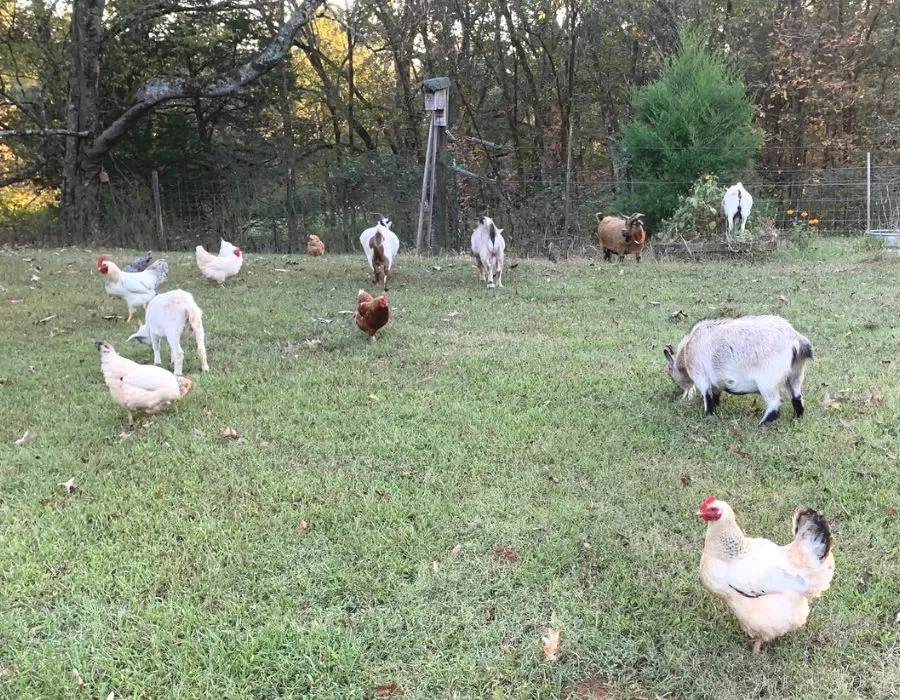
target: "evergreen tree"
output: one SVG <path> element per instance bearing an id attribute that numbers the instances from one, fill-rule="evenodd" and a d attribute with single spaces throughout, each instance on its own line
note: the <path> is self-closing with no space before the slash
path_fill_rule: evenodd
<path id="1" fill-rule="evenodd" d="M 625 194 L 622 209 L 644 212 L 652 231 L 676 209 L 679 196 L 687 193 L 696 179 L 705 173 L 715 173 L 722 182 L 730 182 L 751 165 L 761 140 L 760 135 L 752 125 L 754 107 L 737 72 L 722 56 L 706 49 L 704 37 L 696 30 L 684 30 L 681 35 L 678 52 L 666 62 L 657 81 L 632 91 L 632 120 L 622 131 L 622 143 L 633 181 L 633 191 Z"/>

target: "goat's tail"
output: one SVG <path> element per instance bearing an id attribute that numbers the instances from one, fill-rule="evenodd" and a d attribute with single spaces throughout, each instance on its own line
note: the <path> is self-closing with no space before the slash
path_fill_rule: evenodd
<path id="1" fill-rule="evenodd" d="M 497 227 L 492 224 L 490 230 L 489 236 L 492 247 L 493 247 L 495 243 L 496 233 L 496 228 Z"/>
<path id="2" fill-rule="evenodd" d="M 794 344 L 792 359 L 792 366 L 807 360 L 813 359 L 814 355 L 813 348 L 809 340 L 803 336 L 798 334 L 798 337 Z"/>
<path id="3" fill-rule="evenodd" d="M 200 307 L 195 304 L 188 307 L 185 312 L 188 325 L 192 330 L 195 337 L 199 334 L 201 338 L 203 337 L 202 314 Z"/>

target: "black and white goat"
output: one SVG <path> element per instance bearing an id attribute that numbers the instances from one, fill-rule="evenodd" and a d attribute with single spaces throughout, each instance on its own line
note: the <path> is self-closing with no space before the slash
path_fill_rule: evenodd
<path id="1" fill-rule="evenodd" d="M 494 288 L 494 275 L 497 279 L 497 287 L 503 288 L 502 278 L 505 250 L 505 241 L 502 235 L 503 229 L 498 229 L 491 218 L 483 216 L 478 219 L 478 224 L 471 237 L 471 250 L 476 259 L 481 281 L 485 283 L 488 289 Z"/>
<path id="2" fill-rule="evenodd" d="M 796 418 L 803 416 L 802 387 L 806 362 L 813 357 L 813 349 L 808 339 L 796 331 L 783 317 L 768 315 L 703 320 L 696 322 L 675 351 L 668 345 L 664 350 L 670 373 L 687 398 L 695 387 L 703 396 L 705 415 L 711 415 L 719 403 L 721 391 L 736 394 L 760 393 L 766 403 L 766 410 L 759 425 L 769 424 L 779 417 L 781 403 L 780 386 L 784 385 L 788 390 Z"/>
<path id="3" fill-rule="evenodd" d="M 753 203 L 753 199 L 749 192 L 743 187 L 742 183 L 738 182 L 726 190 L 722 200 L 722 210 L 726 219 L 727 233 L 730 236 L 733 228 L 740 224 L 742 236 L 744 234 L 746 223 L 750 215 Z"/>

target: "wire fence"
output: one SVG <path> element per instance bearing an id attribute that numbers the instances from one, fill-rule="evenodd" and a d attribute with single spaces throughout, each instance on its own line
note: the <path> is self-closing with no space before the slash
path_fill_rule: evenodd
<path id="1" fill-rule="evenodd" d="M 414 246 L 422 175 L 421 164 L 397 157 L 382 157 L 376 160 L 305 172 L 294 189 L 293 203 L 299 225 L 294 237 L 288 234 L 285 178 L 279 170 L 261 167 L 253 176 L 212 182 L 168 181 L 161 176 L 160 200 L 163 226 L 160 232 L 150 185 L 131 178 L 105 183 L 102 194 L 102 244 L 161 250 L 188 249 L 198 244 L 217 247 L 220 237 L 255 252 L 300 252 L 309 233 L 318 235 L 332 252 L 348 252 L 357 247 L 359 233 L 382 216 L 388 216 L 405 247 Z M 566 204 L 566 172 L 549 170 L 524 178 L 505 180 L 480 173 L 469 163 L 464 168 L 451 161 L 446 169 L 445 199 L 436 203 L 434 249 L 466 251 L 476 217 L 488 212 L 504 230 L 508 245 L 522 255 L 544 250 L 550 242 L 579 253 L 592 244 L 596 227 L 595 212 L 609 212 L 621 190 L 637 183 L 612 179 L 609 169 L 573 171 Z M 757 169 L 742 180 L 755 199 L 750 223 L 766 221 L 777 229 L 789 230 L 795 218 L 787 213 L 803 211 L 816 220 L 823 235 L 857 235 L 865 232 L 870 211 L 871 229 L 900 229 L 900 165 L 871 165 L 871 197 L 867 200 L 867 171 L 864 152 L 859 164 L 827 168 Z M 9 219 L 0 220 L 0 242 L 34 245 L 58 240 L 58 231 L 43 218 L 39 224 Z M 678 183 L 686 193 L 693 183 Z"/>

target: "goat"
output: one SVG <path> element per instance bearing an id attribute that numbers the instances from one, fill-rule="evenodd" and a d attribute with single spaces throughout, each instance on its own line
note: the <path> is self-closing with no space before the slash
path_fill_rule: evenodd
<path id="1" fill-rule="evenodd" d="M 802 417 L 804 410 L 802 391 L 806 361 L 813 358 L 813 349 L 808 339 L 796 331 L 787 320 L 777 315 L 700 320 L 694 325 L 675 350 L 669 345 L 663 350 L 671 376 L 684 392 L 683 398 L 687 398 L 694 388 L 702 394 L 705 415 L 712 415 L 719 402 L 721 391 L 733 394 L 759 393 L 766 402 L 766 410 L 759 425 L 769 424 L 779 417 L 781 404 L 780 385 L 784 384 L 789 393 L 796 419 Z"/>
<path id="2" fill-rule="evenodd" d="M 742 183 L 738 183 L 728 188 L 725 193 L 722 200 L 722 210 L 726 219 L 727 231 L 728 236 L 732 233 L 732 229 L 740 222 L 741 234 L 744 235 L 746 223 L 750 215 L 753 203 L 753 199 L 749 192 L 743 187 Z"/>
<path id="3" fill-rule="evenodd" d="M 322 256 L 325 252 L 325 247 L 323 242 L 316 234 L 309 234 L 307 241 L 307 254 L 311 256 Z"/>
<path id="4" fill-rule="evenodd" d="M 476 259 L 481 281 L 485 283 L 488 289 L 494 288 L 494 276 L 497 276 L 497 286 L 502 288 L 502 276 L 505 253 L 505 241 L 502 235 L 503 229 L 498 229 L 491 218 L 483 216 L 478 219 L 478 224 L 471 237 L 471 250 Z"/>
<path id="5" fill-rule="evenodd" d="M 202 311 L 190 293 L 179 289 L 160 294 L 152 299 L 147 306 L 144 324 L 128 340 L 136 340 L 152 347 L 154 356 L 154 365 L 161 365 L 160 340 L 165 338 L 169 346 L 174 375 L 182 376 L 184 354 L 180 342 L 181 338 L 194 335 L 202 371 L 209 371 L 206 353 L 204 328 L 202 322 Z"/>
<path id="6" fill-rule="evenodd" d="M 640 263 L 642 251 L 648 238 L 643 222 L 643 213 L 634 213 L 628 217 L 614 216 L 605 216 L 600 212 L 595 214 L 598 223 L 597 234 L 598 243 L 603 250 L 604 260 L 610 261 L 613 253 L 617 253 L 621 262 L 626 254 L 635 253 L 636 261 Z"/>
<path id="7" fill-rule="evenodd" d="M 393 258 L 398 254 L 400 245 L 399 239 L 391 229 L 392 223 L 388 218 L 381 218 L 376 225 L 363 231 L 360 237 L 360 242 L 369 265 L 373 272 L 372 284 L 378 284 L 383 279 L 384 290 L 388 291 L 388 278 L 391 270 Z"/>

